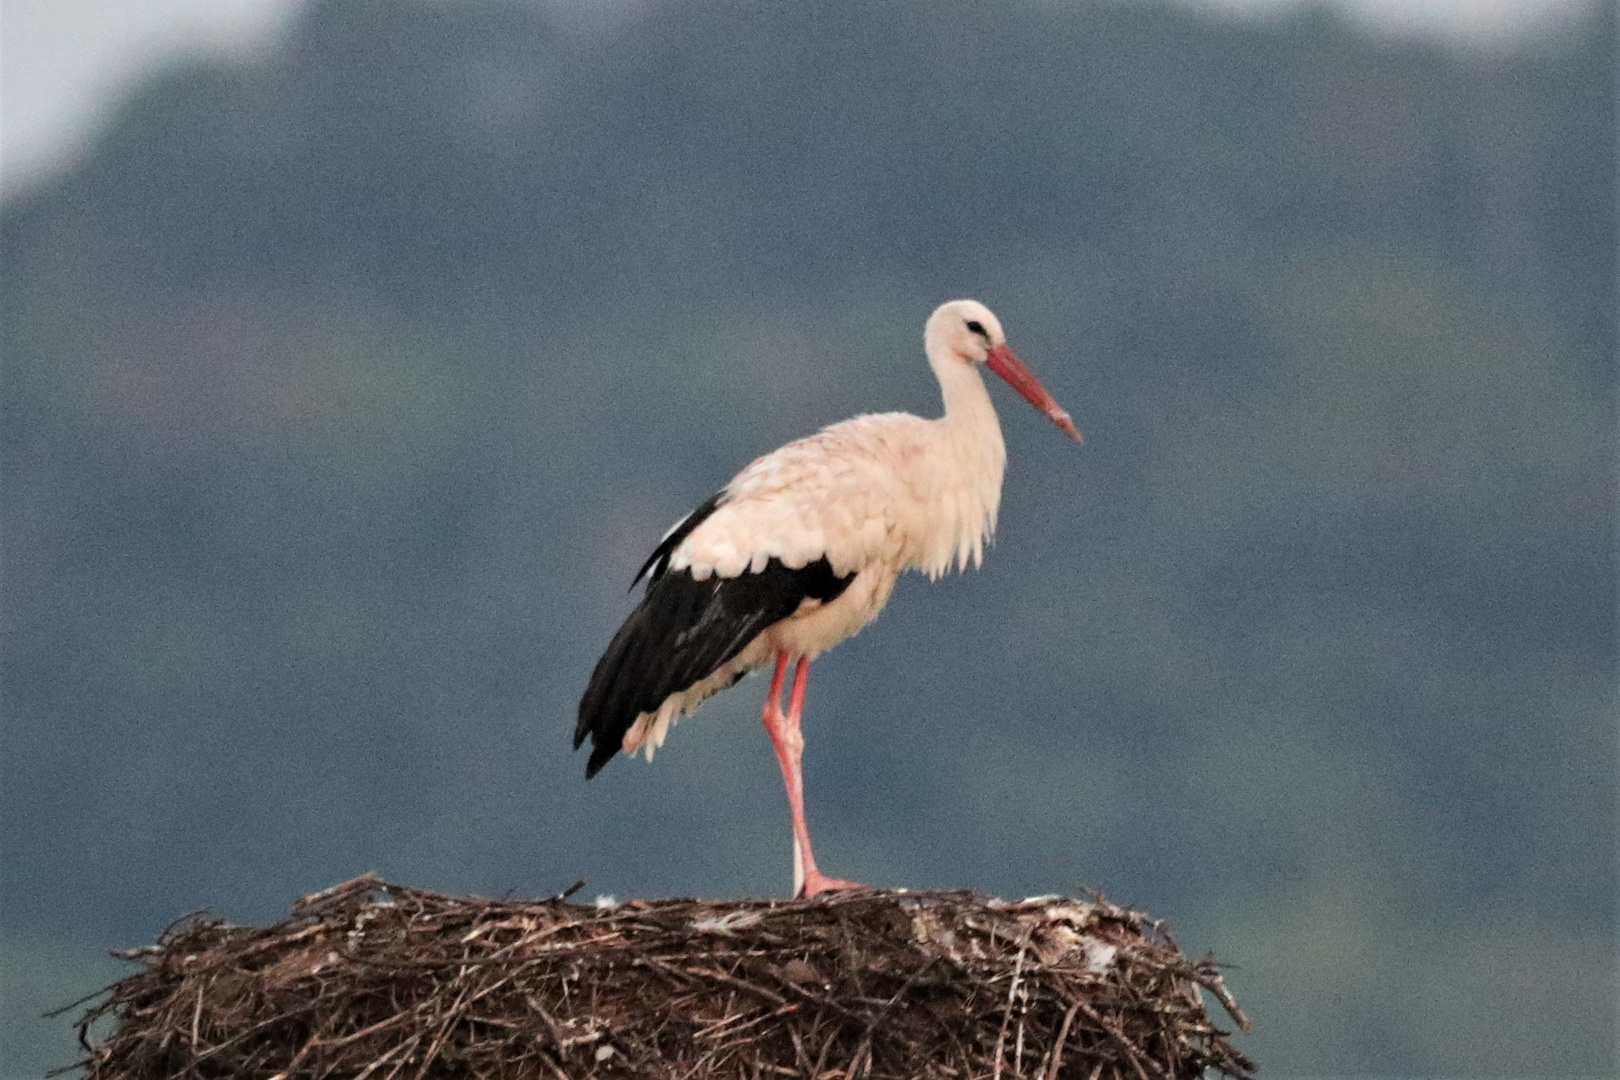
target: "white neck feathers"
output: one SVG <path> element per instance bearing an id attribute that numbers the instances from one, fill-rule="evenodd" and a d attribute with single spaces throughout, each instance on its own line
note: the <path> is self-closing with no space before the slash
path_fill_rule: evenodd
<path id="1" fill-rule="evenodd" d="M 929 358 L 941 385 L 945 414 L 934 422 L 938 443 L 930 518 L 933 524 L 921 568 L 934 579 L 955 566 L 958 571 L 982 564 L 984 548 L 994 533 L 1006 458 L 1005 448 L 997 416 L 981 376 L 973 365 L 956 357 Z"/>

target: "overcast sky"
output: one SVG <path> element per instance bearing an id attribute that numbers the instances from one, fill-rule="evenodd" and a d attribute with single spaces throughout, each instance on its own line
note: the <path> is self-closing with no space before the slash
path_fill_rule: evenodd
<path id="1" fill-rule="evenodd" d="M 22 191 L 66 165 L 105 120 L 135 78 L 168 58 L 204 53 L 250 53 L 267 45 L 292 20 L 307 0 L 0 0 L 0 197 Z M 1591 0 L 1337 0 L 1367 23 L 1401 33 L 1443 33 L 1489 44 L 1568 23 L 1587 9 Z M 1182 0 L 1190 5 L 1262 13 L 1296 5 L 1301 0 Z M 550 4 L 577 8 L 614 7 L 639 0 L 549 0 Z"/>

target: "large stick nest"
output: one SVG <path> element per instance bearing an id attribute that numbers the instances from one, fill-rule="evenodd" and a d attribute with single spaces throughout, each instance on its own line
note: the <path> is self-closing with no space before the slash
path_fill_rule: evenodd
<path id="1" fill-rule="evenodd" d="M 455 897 L 384 883 L 369 875 L 300 901 L 286 920 L 266 928 L 231 926 L 210 917 L 193 917 L 163 933 L 156 944 L 118 954 L 145 967 L 105 990 L 78 1023 L 89 1080 L 149 1078 L 552 1078 L 908 1078 L 1182 1078 L 1213 1070 L 1246 1080 L 1254 1068 L 1211 1020 L 1201 991 L 1208 991 L 1246 1029 L 1211 960 L 1189 961 L 1157 922 L 1103 901 L 1048 897 L 1008 903 L 964 892 L 851 892 L 809 901 L 634 901 L 616 905 Z"/>

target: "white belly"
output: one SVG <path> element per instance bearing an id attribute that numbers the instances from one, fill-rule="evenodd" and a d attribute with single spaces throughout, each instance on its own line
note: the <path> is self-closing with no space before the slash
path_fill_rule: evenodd
<path id="1" fill-rule="evenodd" d="M 640 715 L 624 737 L 622 751 L 631 754 L 643 749 L 649 762 L 664 742 L 673 724 L 715 693 L 731 685 L 746 672 L 773 665 L 779 652 L 812 659 L 861 630 L 880 612 L 892 592 L 899 573 L 897 568 L 871 565 L 858 573 L 855 579 L 833 602 L 822 604 L 808 600 L 797 613 L 767 628 L 727 664 L 699 683 L 666 699 L 657 711 Z"/>
<path id="2" fill-rule="evenodd" d="M 813 659 L 832 647 L 857 633 L 876 617 L 888 600 L 898 576 L 898 569 L 870 566 L 858 573 L 854 581 L 832 602 L 824 604 L 809 602 L 797 613 L 769 628 L 745 650 L 745 654 L 758 653 L 758 660 L 752 666 L 763 666 L 774 661 L 776 654 L 781 652 Z"/>

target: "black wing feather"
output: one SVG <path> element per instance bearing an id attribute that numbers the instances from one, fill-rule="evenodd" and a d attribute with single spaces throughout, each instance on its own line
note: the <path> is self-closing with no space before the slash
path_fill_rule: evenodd
<path id="1" fill-rule="evenodd" d="M 717 510 L 725 493 L 724 490 L 713 495 L 674 527 L 655 549 L 633 578 L 631 588 L 651 571 L 650 581 L 655 581 L 664 574 L 674 550 L 704 521 Z"/>
<path id="2" fill-rule="evenodd" d="M 580 705 L 573 746 L 578 749 L 589 734 L 593 743 L 585 775 L 592 776 L 621 749 L 624 736 L 640 714 L 656 710 L 671 694 L 682 692 L 706 678 L 736 656 L 764 629 L 794 613 L 806 597 L 827 602 L 840 596 L 856 574 L 836 575 L 826 557 L 793 570 L 772 558 L 761 572 L 696 580 L 689 571 L 667 572 L 669 554 L 697 523 L 691 519 L 712 514 L 718 495 L 670 534 L 642 570 L 653 570 L 645 595 L 615 635 L 595 669 Z"/>

